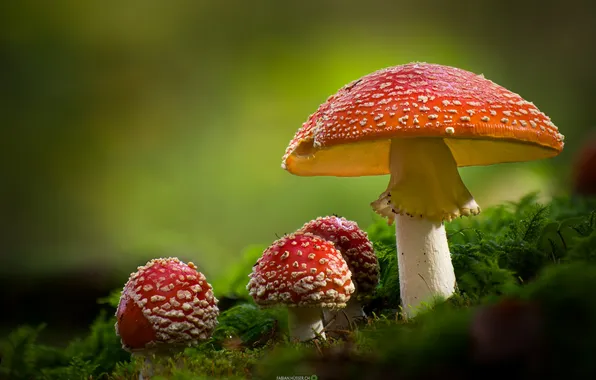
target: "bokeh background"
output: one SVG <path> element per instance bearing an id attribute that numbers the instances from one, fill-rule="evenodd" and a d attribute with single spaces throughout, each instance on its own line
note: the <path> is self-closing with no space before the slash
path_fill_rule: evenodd
<path id="1" fill-rule="evenodd" d="M 549 161 L 461 169 L 464 180 L 482 207 L 518 198 L 529 191 L 540 191 L 543 199 L 569 191 L 574 155 L 596 129 L 596 26 L 595 7 L 591 1 L 542 2 L 538 1 L 337 1 L 62 1 L 25 1 L 3 2 L 0 6 L 0 166 L 0 280 L 1 304 L 0 337 L 17 324 L 49 322 L 46 339 L 61 343 L 87 326 L 97 313 L 95 299 L 124 284 L 129 273 L 152 257 L 173 255 L 196 262 L 210 280 L 221 276 L 247 245 L 268 243 L 319 215 L 337 213 L 367 225 L 374 219 L 369 204 L 385 188 L 388 177 L 338 178 L 297 178 L 280 169 L 281 156 L 294 133 L 321 102 L 345 84 L 376 69 L 414 61 L 425 61 L 460 67 L 478 73 L 522 95 L 548 114 L 566 137 L 565 151 Z"/>

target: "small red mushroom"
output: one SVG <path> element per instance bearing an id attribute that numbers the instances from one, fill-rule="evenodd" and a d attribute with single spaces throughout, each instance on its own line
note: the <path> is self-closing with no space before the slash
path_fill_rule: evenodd
<path id="1" fill-rule="evenodd" d="M 350 270 L 341 254 L 332 243 L 310 233 L 297 232 L 281 238 L 273 243 L 266 249 L 253 268 L 247 288 L 256 303 L 262 307 L 281 305 L 288 306 L 290 330 L 291 336 L 301 341 L 313 339 L 318 334 L 325 338 L 321 316 L 321 308 L 344 308 L 354 290 Z"/>
<path id="2" fill-rule="evenodd" d="M 580 151 L 576 158 L 573 170 L 573 190 L 576 194 L 584 196 L 596 196 L 596 137 L 589 140 Z"/>
<path id="3" fill-rule="evenodd" d="M 193 346 L 210 337 L 217 324 L 217 319 L 219 312 L 217 305 L 218 301 L 215 297 L 211 286 L 192 262 L 185 264 L 178 259 L 170 257 L 150 260 L 145 266 L 139 267 L 136 273 L 132 273 L 122 292 L 117 312 L 116 332 L 120 336 L 123 348 L 131 353 L 145 356 L 149 353 L 156 353 L 163 350 L 180 349 L 187 346 Z"/>
<path id="4" fill-rule="evenodd" d="M 379 284 L 379 264 L 371 242 L 368 238 L 367 233 L 358 227 L 357 223 L 338 216 L 326 216 L 317 218 L 306 223 L 299 231 L 312 233 L 334 243 L 336 247 L 342 254 L 352 273 L 352 280 L 355 286 L 355 293 L 362 295 L 369 293 Z M 363 310 L 361 301 L 355 294 L 351 297 L 346 306 L 341 312 L 329 311 L 324 311 L 325 322 L 332 321 L 329 326 L 334 329 L 344 329 L 349 326 L 354 319 L 367 317 Z"/>

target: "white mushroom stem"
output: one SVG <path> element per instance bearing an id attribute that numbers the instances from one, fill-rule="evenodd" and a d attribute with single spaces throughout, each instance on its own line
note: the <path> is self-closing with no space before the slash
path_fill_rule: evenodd
<path id="1" fill-rule="evenodd" d="M 431 297 L 438 296 L 448 297 L 454 293 L 456 280 L 448 246 L 444 225 L 439 222 L 433 222 L 426 219 L 404 215 L 396 215 L 395 220 L 399 274 L 402 306 L 407 315 L 413 315 L 422 302 L 431 301 Z"/>
<path id="2" fill-rule="evenodd" d="M 408 317 L 414 315 L 421 303 L 430 301 L 437 296 L 449 297 L 455 291 L 455 277 L 443 222 L 459 216 L 479 213 L 480 209 L 463 183 L 459 174 L 457 164 L 449 148 L 442 138 L 407 138 L 391 140 L 390 163 L 391 179 L 387 190 L 372 205 L 377 212 L 396 222 L 396 236 L 402 305 Z"/>
<path id="3" fill-rule="evenodd" d="M 136 352 L 131 355 L 134 357 L 139 357 L 143 359 L 142 367 L 139 373 L 139 380 L 147 380 L 151 379 L 154 375 L 154 365 L 151 359 L 151 353 L 138 353 Z"/>
<path id="4" fill-rule="evenodd" d="M 308 341 L 320 335 L 321 337 L 326 338 L 323 328 L 324 328 L 321 316 L 321 309 L 314 307 L 288 307 L 288 318 L 290 334 L 291 338 L 301 341 Z"/>
<path id="5" fill-rule="evenodd" d="M 323 312 L 327 331 L 340 330 L 349 330 L 353 324 L 357 322 L 357 321 L 366 317 L 361 303 L 354 294 L 343 309 L 324 309 Z"/>
<path id="6" fill-rule="evenodd" d="M 174 357 L 175 354 L 183 351 L 183 347 L 177 346 L 179 347 L 172 347 L 164 349 L 149 349 L 141 351 L 136 351 L 132 353 L 132 357 L 138 357 L 143 359 L 142 367 L 139 373 L 139 380 L 151 380 L 154 376 L 163 375 L 165 369 L 162 364 L 157 360 L 161 359 Z M 177 362 L 178 366 L 181 363 Z"/>

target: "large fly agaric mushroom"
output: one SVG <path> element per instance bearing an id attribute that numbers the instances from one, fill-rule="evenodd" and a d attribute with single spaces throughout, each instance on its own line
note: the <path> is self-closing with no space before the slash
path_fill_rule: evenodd
<path id="1" fill-rule="evenodd" d="M 365 317 L 360 297 L 371 292 L 379 283 L 379 263 L 366 232 L 359 228 L 357 223 L 335 215 L 331 216 L 320 217 L 305 223 L 299 231 L 312 233 L 334 243 L 336 247 L 342 254 L 352 274 L 352 281 L 355 287 L 355 294 L 352 295 L 345 308 L 338 311 L 324 310 L 324 318 L 326 323 L 330 321 L 327 329 L 343 329 L 349 326 L 356 319 Z"/>
<path id="2" fill-rule="evenodd" d="M 274 242 L 266 249 L 253 268 L 247 288 L 256 303 L 262 307 L 281 305 L 288 306 L 290 334 L 292 338 L 302 341 L 313 339 L 318 335 L 325 338 L 321 316 L 321 308 L 343 308 L 355 289 L 351 279 L 351 273 L 341 254 L 332 243 L 310 233 L 297 232 L 285 236 Z"/>
<path id="3" fill-rule="evenodd" d="M 410 316 L 421 303 L 435 296 L 449 297 L 454 291 L 456 282 L 443 222 L 459 216 L 479 214 L 480 208 L 460 178 L 457 167 L 535 160 L 556 156 L 563 148 L 563 137 L 549 118 L 534 105 L 512 92 L 479 75 L 456 68 L 426 63 L 411 63 L 374 72 L 345 86 L 332 96 L 306 121 L 290 143 L 283 157 L 282 167 L 297 176 L 361 176 L 390 174 L 389 186 L 372 205 L 376 212 L 395 222 L 402 305 Z"/>
<path id="4" fill-rule="evenodd" d="M 120 337 L 124 349 L 136 355 L 145 356 L 146 362 L 145 374 L 151 376 L 152 372 L 149 356 L 153 354 L 162 354 L 195 345 L 201 340 L 209 338 L 216 326 L 219 312 L 217 305 L 218 301 L 215 297 L 211 286 L 192 262 L 185 264 L 178 259 L 171 257 L 151 260 L 144 266 L 138 268 L 137 272 L 132 273 L 122 292 L 117 312 L 116 332 Z"/>

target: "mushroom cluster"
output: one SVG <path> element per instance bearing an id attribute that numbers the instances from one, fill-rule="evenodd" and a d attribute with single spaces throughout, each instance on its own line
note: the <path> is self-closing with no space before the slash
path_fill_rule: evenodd
<path id="1" fill-rule="evenodd" d="M 481 210 L 457 172 L 459 167 L 535 160 L 556 156 L 562 151 L 564 137 L 550 119 L 532 103 L 480 75 L 456 68 L 436 64 L 410 63 L 373 72 L 343 87 L 312 114 L 291 140 L 282 159 L 282 168 L 293 174 L 303 176 L 331 176 L 346 177 L 390 174 L 388 187 L 371 206 L 375 211 L 395 224 L 402 305 L 408 315 L 414 315 L 421 304 L 437 296 L 449 297 L 455 291 L 456 281 L 446 236 L 444 222 L 460 216 L 477 215 Z"/>
<path id="2" fill-rule="evenodd" d="M 366 233 L 360 229 L 356 223 L 336 216 L 318 218 L 307 223 L 296 232 L 285 236 L 272 243 L 254 265 L 247 288 L 255 303 L 262 307 L 284 305 L 288 307 L 290 331 L 291 337 L 301 341 L 309 340 L 319 336 L 326 339 L 323 321 L 335 328 L 346 328 L 355 319 L 365 316 L 358 298 L 354 296 L 356 289 L 362 294 L 372 291 L 378 282 L 378 262 Z M 341 322 L 338 310 L 344 310 L 345 323 Z"/>
<path id="3" fill-rule="evenodd" d="M 444 223 L 457 217 L 479 214 L 480 208 L 459 176 L 458 167 L 540 159 L 556 156 L 563 148 L 563 136 L 545 114 L 516 94 L 478 75 L 456 68 L 433 64 L 411 63 L 374 72 L 349 84 L 330 97 L 298 130 L 283 156 L 282 167 L 293 174 L 303 176 L 360 176 L 390 174 L 389 185 L 372 204 L 373 210 L 395 225 L 402 308 L 412 316 L 421 304 L 437 296 L 449 297 L 455 290 L 456 284 Z M 379 284 L 379 263 L 367 234 L 353 221 L 335 215 L 316 218 L 306 223 L 295 232 L 279 238 L 266 249 L 253 267 L 246 289 L 260 307 L 288 306 L 290 336 L 300 341 L 326 337 L 326 332 L 345 330 L 357 320 L 365 317 L 363 301 Z M 195 345 L 211 336 L 217 324 L 219 309 L 211 286 L 193 264 L 172 257 L 152 260 L 131 275 L 122 292 L 117 312 L 116 331 L 125 350 L 144 356 L 150 368 L 150 354 L 162 354 Z M 576 185 L 578 192 L 594 192 L 594 149 L 588 149 L 579 161 Z"/>

